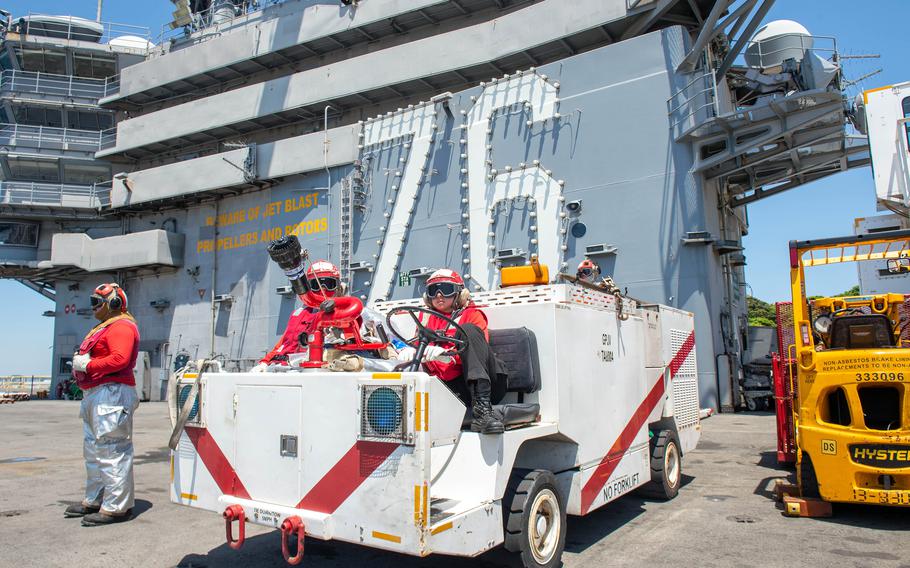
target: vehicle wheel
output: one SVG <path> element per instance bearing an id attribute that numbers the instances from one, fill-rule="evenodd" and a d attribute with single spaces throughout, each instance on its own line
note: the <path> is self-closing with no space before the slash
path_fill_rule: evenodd
<path id="1" fill-rule="evenodd" d="M 515 471 L 503 501 L 503 515 L 505 526 L 504 537 L 504 546 L 507 550 L 520 553 L 522 562 L 525 568 L 554 568 L 561 565 L 561 556 L 565 545 L 566 514 L 559 496 L 554 475 L 547 470 Z"/>
<path id="2" fill-rule="evenodd" d="M 758 405 L 756 400 L 755 398 L 747 397 L 746 400 L 746 406 L 749 411 L 755 411 L 758 409 Z"/>
<path id="3" fill-rule="evenodd" d="M 651 441 L 651 482 L 641 487 L 641 493 L 649 497 L 669 500 L 674 498 L 678 493 L 681 482 L 681 455 L 677 433 L 672 430 L 662 430 L 655 434 Z"/>
<path id="4" fill-rule="evenodd" d="M 798 471 L 799 485 L 802 497 L 817 498 L 821 497 L 818 486 L 817 476 L 811 459 L 808 453 L 803 452 L 802 457 L 797 467 Z"/>

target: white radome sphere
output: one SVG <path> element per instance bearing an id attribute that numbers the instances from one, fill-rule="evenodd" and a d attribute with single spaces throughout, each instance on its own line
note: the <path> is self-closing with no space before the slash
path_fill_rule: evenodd
<path id="1" fill-rule="evenodd" d="M 776 20 L 766 24 L 759 29 L 752 38 L 745 51 L 744 57 L 747 64 L 752 67 L 772 67 L 780 64 L 786 59 L 801 60 L 806 50 L 813 48 L 813 38 L 807 29 L 799 23 L 791 20 Z"/>

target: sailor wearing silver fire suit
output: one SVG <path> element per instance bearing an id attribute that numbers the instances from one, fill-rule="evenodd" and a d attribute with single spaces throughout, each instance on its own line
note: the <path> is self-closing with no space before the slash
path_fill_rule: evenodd
<path id="1" fill-rule="evenodd" d="M 83 420 L 85 465 L 87 477 L 84 501 L 80 504 L 69 506 L 63 514 L 67 517 L 83 517 L 82 526 L 99 526 L 129 519 L 134 503 L 132 425 L 134 413 L 138 406 L 133 370 L 138 354 L 139 333 L 134 319 L 127 311 L 127 300 L 125 292 L 115 284 L 102 284 L 93 293 L 91 299 L 95 317 L 101 322 L 89 332 L 73 359 L 73 373 L 84 393 L 79 415 Z"/>

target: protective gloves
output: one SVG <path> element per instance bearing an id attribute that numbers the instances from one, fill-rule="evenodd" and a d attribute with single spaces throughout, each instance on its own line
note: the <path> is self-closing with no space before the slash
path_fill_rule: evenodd
<path id="1" fill-rule="evenodd" d="M 404 347 L 397 353 L 395 358 L 399 361 L 404 362 L 412 361 L 416 354 L 416 350 L 411 347 Z"/>
<path id="2" fill-rule="evenodd" d="M 265 373 L 268 367 L 268 364 L 263 362 L 261 362 L 249 370 L 250 373 Z"/>
<path id="3" fill-rule="evenodd" d="M 428 345 L 425 349 L 422 360 L 425 362 L 436 361 L 445 364 L 452 363 L 453 358 L 449 350 L 435 345 Z"/>
<path id="4" fill-rule="evenodd" d="M 72 369 L 75 371 L 86 372 L 87 366 L 91 360 L 90 354 L 74 354 L 72 362 Z"/>

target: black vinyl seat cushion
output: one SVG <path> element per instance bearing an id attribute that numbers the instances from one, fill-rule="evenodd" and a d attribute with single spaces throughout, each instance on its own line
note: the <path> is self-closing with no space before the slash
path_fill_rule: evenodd
<path id="1" fill-rule="evenodd" d="M 499 360 L 506 372 L 506 391 L 519 393 L 519 401 L 523 394 L 534 393 L 540 389 L 541 383 L 538 349 L 535 334 L 525 326 L 520 328 L 489 329 L 489 337 L 491 349 Z M 494 410 L 499 414 L 505 427 L 515 427 L 535 422 L 539 416 L 540 404 L 519 402 L 494 405 Z"/>
<path id="2" fill-rule="evenodd" d="M 535 334 L 525 326 L 520 328 L 494 329 L 489 329 L 489 340 L 491 349 L 504 366 L 507 372 L 507 392 L 513 392 L 529 394 L 538 391 L 541 386 L 541 382 L 538 349 Z"/>

